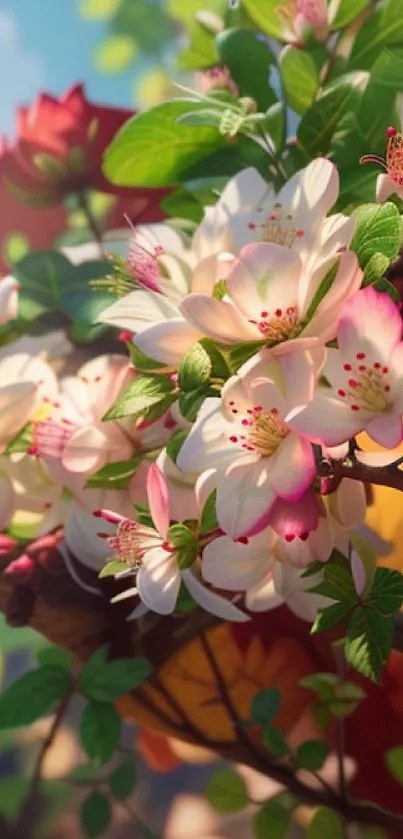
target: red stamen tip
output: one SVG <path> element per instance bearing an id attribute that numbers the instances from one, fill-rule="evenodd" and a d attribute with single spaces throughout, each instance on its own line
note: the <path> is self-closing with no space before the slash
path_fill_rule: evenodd
<path id="1" fill-rule="evenodd" d="M 394 127 L 390 126 L 389 128 L 388 126 L 387 133 L 388 137 L 391 137 L 396 136 L 397 132 L 397 129 Z"/>

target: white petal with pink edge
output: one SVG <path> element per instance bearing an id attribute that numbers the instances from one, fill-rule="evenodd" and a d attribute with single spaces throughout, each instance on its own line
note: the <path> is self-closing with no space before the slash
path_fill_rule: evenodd
<path id="1" fill-rule="evenodd" d="M 268 468 L 269 474 L 269 479 L 275 493 L 283 499 L 291 501 L 298 501 L 313 482 L 316 472 L 313 450 L 311 445 L 308 441 L 301 438 L 291 431 L 283 440 L 276 451 L 269 460 Z"/>
<path id="2" fill-rule="evenodd" d="M 202 472 L 206 470 L 226 467 L 238 457 L 241 456 L 241 451 L 231 442 L 230 437 L 233 433 L 233 427 L 223 416 L 220 398 L 208 398 L 204 402 L 196 422 L 184 443 L 177 458 L 177 465 L 183 472 Z"/>
<path id="3" fill-rule="evenodd" d="M 298 300 L 298 283 L 302 268 L 302 264 L 298 255 L 288 249 L 272 243 L 254 243 L 245 246 L 241 251 L 238 260 L 229 275 L 227 281 L 228 292 L 238 309 L 248 318 L 258 319 L 263 316 L 262 311 L 266 311 L 265 317 L 275 316 L 275 312 L 281 309 L 285 311 L 290 307 L 296 307 Z"/>
<path id="4" fill-rule="evenodd" d="M 149 467 L 147 475 L 147 494 L 151 516 L 158 532 L 165 540 L 168 533 L 170 520 L 169 497 L 169 493 L 167 480 L 157 464 L 153 463 Z"/>
<path id="5" fill-rule="evenodd" d="M 136 290 L 123 297 L 106 309 L 98 318 L 98 322 L 105 323 L 134 332 L 139 332 L 147 326 L 156 323 L 163 323 L 167 320 L 178 318 L 178 312 L 177 307 L 164 296 L 156 293 Z"/>
<path id="6" fill-rule="evenodd" d="M 377 443 L 387 448 L 395 448 L 403 439 L 403 434 L 402 415 L 393 412 L 389 412 L 379 416 L 376 416 L 368 422 L 365 429 L 368 435 Z"/>
<path id="7" fill-rule="evenodd" d="M 355 358 L 356 353 L 371 347 L 379 362 L 388 363 L 392 353 L 401 339 L 403 327 L 401 316 L 398 308 L 387 293 L 377 291 L 370 286 L 356 292 L 344 305 L 340 317 L 337 336 L 339 347 L 345 361 L 350 361 Z"/>
<path id="8" fill-rule="evenodd" d="M 261 458 L 257 455 L 246 455 L 228 467 L 224 478 L 220 479 L 217 488 L 217 518 L 222 529 L 233 539 L 250 536 L 264 529 L 269 522 L 270 512 L 276 497 L 270 482 L 268 464 L 269 458 Z"/>
<path id="9" fill-rule="evenodd" d="M 190 294 L 180 302 L 179 308 L 182 315 L 191 325 L 203 335 L 210 337 L 219 342 L 230 345 L 244 341 L 261 340 L 262 336 L 258 329 L 239 313 L 237 309 L 231 304 L 204 294 Z"/>
<path id="10" fill-rule="evenodd" d="M 363 430 L 368 420 L 368 412 L 351 410 L 350 405 L 334 397 L 318 393 L 310 403 L 303 410 L 293 409 L 286 418 L 287 425 L 296 432 L 312 442 L 332 446 L 336 446 L 349 440 Z"/>

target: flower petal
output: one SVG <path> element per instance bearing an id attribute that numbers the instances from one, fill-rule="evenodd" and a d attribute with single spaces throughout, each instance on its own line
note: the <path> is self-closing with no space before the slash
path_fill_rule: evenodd
<path id="1" fill-rule="evenodd" d="M 241 251 L 238 260 L 228 276 L 227 283 L 228 292 L 240 312 L 248 318 L 260 319 L 262 311 L 267 311 L 269 316 L 275 317 L 275 312 L 280 309 L 284 311 L 290 307 L 296 307 L 298 300 L 298 284 L 302 268 L 302 264 L 298 255 L 292 251 L 278 245 L 270 243 L 255 243 L 244 246 Z"/>
<path id="2" fill-rule="evenodd" d="M 229 438 L 233 433 L 233 426 L 223 417 L 221 399 L 217 398 L 208 398 L 204 402 L 197 419 L 182 447 L 177 458 L 177 466 L 184 472 L 202 472 L 207 470 L 225 467 L 239 456 L 239 452 Z"/>
<path id="3" fill-rule="evenodd" d="M 334 397 L 319 394 L 302 410 L 294 409 L 285 419 L 289 427 L 312 442 L 322 445 L 334 446 L 346 442 L 364 429 L 368 418 L 367 412 L 351 410 L 349 405 Z"/>
<path id="4" fill-rule="evenodd" d="M 313 482 L 316 472 L 314 456 L 311 444 L 297 435 L 291 432 L 284 439 L 269 461 L 269 480 L 276 494 L 283 499 L 297 502 Z"/>
<path id="5" fill-rule="evenodd" d="M 227 620 L 237 622 L 245 622 L 251 619 L 243 612 L 227 599 L 210 590 L 201 582 L 198 570 L 195 564 L 192 568 L 186 569 L 182 572 L 183 579 L 188 590 L 196 602 L 205 610 L 219 617 L 223 620 Z"/>
<path id="6" fill-rule="evenodd" d="M 231 304 L 204 294 L 192 294 L 183 299 L 179 306 L 180 311 L 184 318 L 197 330 L 202 334 L 224 344 L 233 344 L 244 341 L 260 340 L 262 336 L 258 329 L 239 313 L 235 307 Z"/>
<path id="7" fill-rule="evenodd" d="M 394 413 L 389 413 L 378 416 L 375 416 L 366 426 L 366 431 L 369 436 L 379 444 L 387 448 L 393 448 L 399 445 L 403 439 L 403 428 L 401 415 Z"/>
<path id="8" fill-rule="evenodd" d="M 355 358 L 356 352 L 370 348 L 377 361 L 387 363 L 393 351 L 401 339 L 403 326 L 400 311 L 387 293 L 377 291 L 370 286 L 356 292 L 345 304 L 341 312 L 337 336 L 340 350 L 345 360 L 350 361 Z"/>
<path id="9" fill-rule="evenodd" d="M 393 193 L 402 192 L 397 183 L 393 181 L 387 173 L 382 173 L 377 177 L 376 186 L 376 200 L 378 204 L 382 204 L 386 202 Z"/>
<path id="10" fill-rule="evenodd" d="M 180 587 L 181 577 L 175 558 L 162 548 L 156 547 L 146 552 L 143 563 L 137 574 L 136 584 L 140 598 L 149 609 L 160 614 L 170 614 L 174 611 Z"/>
<path id="11" fill-rule="evenodd" d="M 157 464 L 153 463 L 148 469 L 147 478 L 147 494 L 151 516 L 158 532 L 165 540 L 167 536 L 170 522 L 169 495 L 168 484 L 165 476 L 161 471 Z"/>
<path id="12" fill-rule="evenodd" d="M 217 490 L 217 518 L 222 529 L 235 540 L 239 538 L 253 535 L 266 527 L 270 517 L 270 512 L 275 499 L 275 494 L 269 478 L 268 459 L 252 455 L 239 459 L 228 468 L 224 478 L 220 479 Z"/>
<path id="13" fill-rule="evenodd" d="M 109 324 L 135 333 L 140 331 L 150 324 L 159 323 L 178 318 L 178 311 L 176 306 L 163 295 L 156 293 L 136 290 L 121 298 L 105 310 L 98 317 L 98 322 Z"/>
<path id="14" fill-rule="evenodd" d="M 140 332 L 134 337 L 133 342 L 143 353 L 170 366 L 178 366 L 182 360 L 184 353 L 201 337 L 201 333 L 197 331 L 191 326 L 181 319 L 171 320 L 166 322 L 156 324 L 147 328 Z"/>
<path id="15" fill-rule="evenodd" d="M 228 536 L 219 537 L 205 547 L 203 553 L 202 573 L 204 578 L 216 587 L 232 591 L 244 591 L 257 584 L 266 574 L 273 564 L 274 559 L 271 549 L 273 541 L 270 530 L 266 529 L 244 542 L 235 542 Z"/>

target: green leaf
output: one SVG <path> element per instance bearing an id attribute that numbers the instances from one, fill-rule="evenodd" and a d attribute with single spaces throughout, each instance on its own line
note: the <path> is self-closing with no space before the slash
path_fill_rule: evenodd
<path id="1" fill-rule="evenodd" d="M 121 719 L 113 704 L 105 702 L 98 702 L 91 699 L 84 709 L 81 720 L 80 733 L 81 742 L 88 756 L 92 760 L 97 760 L 102 764 L 107 762 L 112 756 L 118 743 L 121 729 Z"/>
<path id="2" fill-rule="evenodd" d="M 310 632 L 313 634 L 329 630 L 340 624 L 351 610 L 351 606 L 350 602 L 345 602 L 341 603 L 336 603 L 319 611 Z"/>
<path id="3" fill-rule="evenodd" d="M 173 393 L 175 386 L 169 378 L 159 375 L 150 376 L 142 375 L 132 381 L 120 394 L 112 406 L 102 419 L 109 420 L 130 416 L 134 417 L 147 416 L 150 410 L 161 409 L 161 414 L 165 412 L 165 406 L 168 400 L 171 405 L 174 397 Z"/>
<path id="4" fill-rule="evenodd" d="M 112 560 L 107 560 L 105 564 L 98 574 L 99 579 L 101 579 L 112 576 L 114 577 L 119 574 L 123 572 L 128 570 L 130 566 L 124 560 L 116 559 L 110 559 Z"/>
<path id="5" fill-rule="evenodd" d="M 256 839 L 285 839 L 288 829 L 290 821 L 290 809 L 286 807 L 283 801 L 283 796 L 275 796 L 264 804 L 253 817 L 253 834 Z"/>
<path id="6" fill-rule="evenodd" d="M 199 410 L 207 397 L 217 396 L 217 392 L 210 387 L 206 383 L 197 389 L 180 394 L 179 401 L 179 409 L 182 416 L 190 422 L 194 423 L 196 421 Z"/>
<path id="7" fill-rule="evenodd" d="M 186 126 L 212 126 L 219 127 L 221 120 L 221 111 L 217 108 L 204 108 L 197 111 L 192 110 L 181 115 L 177 120 L 178 124 Z"/>
<path id="8" fill-rule="evenodd" d="M 269 721 L 265 723 L 263 731 L 262 741 L 264 746 L 271 752 L 281 759 L 283 757 L 290 751 L 284 736 L 280 730 Z"/>
<path id="9" fill-rule="evenodd" d="M 315 739 L 305 741 L 296 749 L 296 759 L 298 767 L 312 772 L 316 772 L 320 770 L 330 752 L 330 748 L 326 743 L 321 740 Z"/>
<path id="10" fill-rule="evenodd" d="M 199 551 L 195 533 L 183 524 L 174 524 L 169 528 L 168 535 L 169 544 L 174 548 L 176 560 L 180 569 L 185 569 L 190 567 L 196 559 Z"/>
<path id="11" fill-rule="evenodd" d="M 217 48 L 221 63 L 230 69 L 232 78 L 238 86 L 240 97 L 251 97 L 256 103 L 258 111 L 264 111 L 277 101 L 277 97 L 269 82 L 270 67 L 275 64 L 275 58 L 266 41 L 259 40 L 254 32 L 241 28 L 230 28 L 219 34 L 216 40 Z"/>
<path id="12" fill-rule="evenodd" d="M 350 247 L 357 255 L 361 267 L 365 270 L 366 266 L 374 254 L 381 253 L 390 260 L 394 259 L 398 253 L 402 234 L 402 221 L 396 206 L 390 202 L 381 206 L 374 204 L 365 205 L 360 208 L 355 215 L 357 221 L 354 235 Z"/>
<path id="13" fill-rule="evenodd" d="M 36 656 L 37 660 L 40 665 L 56 665 L 63 668 L 70 673 L 72 662 L 72 655 L 62 648 L 51 645 L 45 647 L 37 652 Z"/>
<path id="14" fill-rule="evenodd" d="M 192 596 L 189 592 L 184 583 L 182 581 L 179 592 L 175 606 L 175 613 L 179 613 L 186 614 L 193 612 L 197 608 L 197 604 Z"/>
<path id="15" fill-rule="evenodd" d="M 377 568 L 371 589 L 368 596 L 368 600 L 384 615 L 389 615 L 399 610 L 403 602 L 403 576 L 399 571 L 386 568 Z"/>
<path id="16" fill-rule="evenodd" d="M 259 723 L 265 723 L 271 721 L 279 712 L 281 704 L 281 692 L 276 688 L 271 688 L 259 692 L 253 698 L 251 706 L 251 716 L 253 720 Z"/>
<path id="17" fill-rule="evenodd" d="M 403 746 L 398 746 L 390 749 L 385 753 L 385 761 L 388 769 L 392 776 L 403 786 Z"/>
<path id="18" fill-rule="evenodd" d="M 147 372 L 160 370 L 166 366 L 165 364 L 150 358 L 141 352 L 136 345 L 131 342 L 128 345 L 131 363 L 136 370 L 142 372 Z"/>
<path id="19" fill-rule="evenodd" d="M 111 822 L 112 816 L 112 810 L 108 799 L 104 794 L 94 791 L 85 799 L 82 805 L 80 814 L 81 818 L 81 822 L 84 834 L 87 839 L 95 839 L 107 830 Z"/>
<path id="20" fill-rule="evenodd" d="M 278 0 L 243 0 L 243 5 L 250 16 L 261 32 L 280 39 L 285 40 L 280 23 L 280 19 L 277 12 L 278 6 Z"/>
<path id="21" fill-rule="evenodd" d="M 243 343 L 232 346 L 229 352 L 229 358 L 232 370 L 235 373 L 242 365 L 265 345 L 265 341 L 255 341 L 248 344 Z"/>
<path id="22" fill-rule="evenodd" d="M 27 452 L 32 443 L 33 431 L 33 427 L 32 423 L 27 423 L 12 440 L 5 449 L 4 454 L 9 455 L 16 453 L 22 453 Z"/>
<path id="23" fill-rule="evenodd" d="M 128 759 L 115 769 L 113 773 L 109 777 L 109 783 L 111 794 L 119 801 L 123 801 L 131 795 L 136 785 L 136 769 L 133 760 Z"/>
<path id="24" fill-rule="evenodd" d="M 368 261 L 365 268 L 365 274 L 362 286 L 363 287 L 374 285 L 384 276 L 389 265 L 390 260 L 386 255 L 377 252 L 372 255 Z"/>
<path id="25" fill-rule="evenodd" d="M 387 138 L 385 126 L 394 122 L 395 116 L 395 104 L 396 96 L 401 90 L 401 79 L 403 71 L 403 61 L 401 57 L 386 48 L 377 58 L 371 70 L 370 77 L 362 97 L 361 103 L 356 115 L 357 125 L 361 135 L 365 140 L 368 150 L 372 151 L 383 150 L 386 144 Z"/>
<path id="26" fill-rule="evenodd" d="M 199 529 L 199 534 L 203 535 L 217 528 L 218 524 L 216 509 L 216 500 L 217 492 L 215 489 L 209 496 L 203 508 Z"/>
<path id="27" fill-rule="evenodd" d="M 344 81 L 335 84 L 324 92 L 303 115 L 297 131 L 297 139 L 307 154 L 313 157 L 327 153 L 333 136 L 341 119 L 347 111 L 355 109 L 361 96 L 352 83 L 348 83 Z"/>
<path id="28" fill-rule="evenodd" d="M 68 283 L 71 279 L 72 267 L 68 259 L 60 253 L 54 252 L 39 251 L 28 255 L 14 265 L 13 274 L 20 285 L 19 298 L 19 316 L 26 320 L 32 320 L 48 311 L 52 311 L 58 306 L 60 285 Z"/>
<path id="29" fill-rule="evenodd" d="M 358 16 L 369 4 L 370 0 L 341 0 L 334 19 L 331 25 L 331 29 L 334 30 L 343 28 Z"/>
<path id="30" fill-rule="evenodd" d="M 178 373 L 178 379 L 179 385 L 182 391 L 187 392 L 195 390 L 209 380 L 211 372 L 212 366 L 210 358 L 207 352 L 200 343 L 195 343 L 184 355 Z"/>
<path id="31" fill-rule="evenodd" d="M 200 341 L 200 345 L 202 346 L 209 356 L 211 364 L 211 377 L 221 379 L 225 381 L 231 376 L 231 371 L 226 359 L 222 352 L 217 348 L 213 340 L 205 338 Z"/>
<path id="32" fill-rule="evenodd" d="M 276 151 L 280 152 L 284 144 L 285 136 L 285 107 L 284 102 L 277 102 L 270 107 L 267 111 L 262 126 L 269 135 Z"/>
<path id="33" fill-rule="evenodd" d="M 171 460 L 175 464 L 180 451 L 188 435 L 188 430 L 177 430 L 172 436 L 165 448 L 166 453 Z"/>
<path id="34" fill-rule="evenodd" d="M 49 836 L 54 826 L 54 821 L 64 808 L 64 812 L 69 804 L 69 791 L 65 783 L 58 781 L 41 779 L 41 793 L 45 806 L 35 819 L 35 833 L 30 834 L 36 839 L 40 839 L 44 836 Z M 14 823 L 20 816 L 30 791 L 30 777 L 19 777 L 14 774 L 9 777 L 0 780 L 0 813 Z M 15 835 L 13 823 L 13 830 L 10 824 L 11 835 Z M 5 837 L 10 835 L 7 830 Z M 2 833 L 4 838 L 4 828 Z"/>
<path id="35" fill-rule="evenodd" d="M 392 283 L 385 278 L 382 278 L 375 283 L 374 287 L 377 291 L 387 293 L 396 304 L 400 304 L 400 296 L 398 291 L 392 284 Z"/>
<path id="36" fill-rule="evenodd" d="M 86 19 L 91 20 L 109 20 L 116 12 L 122 0 L 81 0 L 80 7 L 80 15 Z"/>
<path id="37" fill-rule="evenodd" d="M 319 81 L 319 74 L 314 60 L 308 52 L 291 46 L 286 46 L 280 55 L 279 64 L 284 94 L 287 104 L 297 113 L 301 115 L 311 106 L 314 100 L 318 89 Z"/>
<path id="38" fill-rule="evenodd" d="M 94 288 L 92 283 L 108 276 L 111 272 L 111 264 L 106 260 L 85 261 L 79 265 L 71 265 L 71 274 L 68 282 L 59 283 L 59 291 L 60 301 L 57 308 L 61 308 L 63 312 L 69 316 L 77 328 L 81 326 L 92 326 L 102 312 L 115 301 L 116 297 L 112 292 Z"/>
<path id="39" fill-rule="evenodd" d="M 356 37 L 349 57 L 348 68 L 370 70 L 383 48 L 389 46 L 400 46 L 403 38 L 403 0 L 387 0 L 387 2 L 380 2 L 360 28 Z"/>
<path id="40" fill-rule="evenodd" d="M 86 488 L 104 488 L 120 490 L 127 488 L 131 479 L 144 459 L 144 454 L 130 460 L 114 462 L 108 464 L 89 477 L 86 483 Z"/>
<path id="41" fill-rule="evenodd" d="M 357 602 L 357 595 L 351 570 L 351 566 L 348 560 L 340 554 L 336 557 L 331 559 L 323 565 L 324 580 L 313 588 L 311 591 L 320 594 L 349 605 L 350 606 Z"/>
<path id="42" fill-rule="evenodd" d="M 166 102 L 129 120 L 120 131 L 107 150 L 104 159 L 103 171 L 107 178 L 116 184 L 130 186 L 171 186 L 180 182 L 182 174 L 186 168 L 207 158 L 215 151 L 225 145 L 226 141 L 214 127 L 190 127 L 178 125 L 177 118 L 191 110 L 200 110 L 200 105 L 185 101 L 176 100 L 170 102 Z M 159 166 L 155 166 L 156 154 L 159 160 Z"/>
<path id="43" fill-rule="evenodd" d="M 79 688 L 85 696 L 101 702 L 108 702 L 113 701 L 123 694 L 140 686 L 151 675 L 151 666 L 147 660 L 142 658 L 132 659 L 122 658 L 107 662 L 105 648 L 101 648 L 83 665 L 78 684 Z"/>
<path id="44" fill-rule="evenodd" d="M 222 813 L 231 813 L 239 811 L 248 805 L 249 799 L 245 783 L 243 779 L 236 771 L 229 769 L 224 769 L 213 774 L 209 780 L 206 789 L 206 797 L 210 804 L 217 810 Z"/>
<path id="45" fill-rule="evenodd" d="M 39 667 L 26 673 L 4 690 L 0 697 L 0 730 L 29 725 L 48 712 L 55 702 L 63 698 L 69 688 L 70 678 L 64 667 L 48 664 Z"/>
<path id="46" fill-rule="evenodd" d="M 391 652 L 394 633 L 394 625 L 392 617 L 384 617 L 371 606 L 357 606 L 350 620 L 347 631 L 347 638 L 345 648 L 346 657 L 350 664 L 369 679 L 379 682 L 381 671 Z"/>
<path id="47" fill-rule="evenodd" d="M 203 208 L 197 197 L 184 187 L 180 187 L 167 195 L 160 203 L 161 209 L 169 216 L 173 218 L 178 218 L 193 221 L 198 224 L 202 221 L 203 215 Z"/>
<path id="48" fill-rule="evenodd" d="M 343 825 L 338 815 L 331 810 L 323 807 L 318 809 L 315 813 L 307 829 L 306 835 L 307 839 L 343 839 L 344 833 Z"/>

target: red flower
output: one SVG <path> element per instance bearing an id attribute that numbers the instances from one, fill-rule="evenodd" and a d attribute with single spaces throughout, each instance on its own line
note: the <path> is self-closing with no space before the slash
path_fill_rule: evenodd
<path id="1" fill-rule="evenodd" d="M 42 92 L 29 108 L 20 108 L 17 113 L 17 138 L 13 144 L 4 139 L 0 154 L 0 172 L 9 188 L 24 202 L 44 205 L 59 203 L 62 198 L 69 193 L 91 188 L 115 194 L 131 195 L 133 191 L 113 186 L 101 173 L 102 156 L 115 134 L 133 113 L 125 109 L 97 106 L 86 100 L 83 84 L 77 84 L 71 88 L 59 99 Z"/>
<path id="2" fill-rule="evenodd" d="M 52 247 L 54 239 L 67 229 L 67 212 L 62 204 L 49 208 L 34 208 L 20 203 L 12 193 L 6 189 L 0 179 L 0 276 L 7 273 L 12 263 L 30 251 L 45 250 Z"/>

